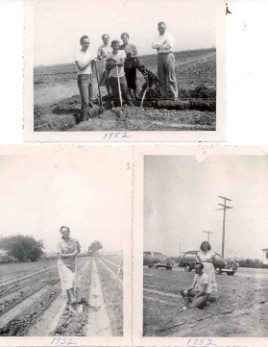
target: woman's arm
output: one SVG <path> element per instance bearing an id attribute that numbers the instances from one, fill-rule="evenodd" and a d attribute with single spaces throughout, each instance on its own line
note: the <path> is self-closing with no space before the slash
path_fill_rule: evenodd
<path id="1" fill-rule="evenodd" d="M 58 253 L 58 255 L 62 258 L 67 258 L 75 256 L 80 252 L 77 250 L 71 253 L 66 253 L 68 254 L 64 253 Z"/>

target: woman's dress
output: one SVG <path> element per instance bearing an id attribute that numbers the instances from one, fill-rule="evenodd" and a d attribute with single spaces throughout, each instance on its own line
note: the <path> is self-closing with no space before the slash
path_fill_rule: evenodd
<path id="1" fill-rule="evenodd" d="M 209 251 L 206 252 L 202 251 L 198 252 L 197 257 L 200 262 L 204 265 L 204 272 L 208 275 L 209 279 L 209 288 L 211 293 L 217 291 L 217 285 L 215 275 L 215 269 L 213 263 L 213 259 L 215 255 L 215 253 L 209 250 Z"/>

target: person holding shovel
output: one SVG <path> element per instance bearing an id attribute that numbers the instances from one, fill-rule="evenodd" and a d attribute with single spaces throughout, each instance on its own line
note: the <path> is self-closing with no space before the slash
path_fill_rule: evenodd
<path id="1" fill-rule="evenodd" d="M 131 97 L 129 93 L 128 93 L 124 70 L 124 64 L 126 55 L 124 50 L 119 50 L 119 40 L 112 40 L 111 44 L 113 51 L 107 54 L 106 65 L 106 69 L 108 73 L 109 77 L 109 84 L 111 85 L 113 97 L 119 97 L 120 101 L 122 96 L 125 100 L 127 104 L 133 106 L 131 102 Z"/>
<path id="2" fill-rule="evenodd" d="M 90 115 L 90 111 L 89 109 L 92 105 L 93 92 L 92 77 L 92 68 L 95 66 L 96 62 L 92 57 L 92 55 L 89 49 L 90 42 L 88 36 L 85 35 L 80 38 L 81 49 L 76 53 L 75 58 L 76 67 L 77 71 L 78 85 L 82 103 L 81 110 L 81 121 L 89 120 Z"/>
<path id="3" fill-rule="evenodd" d="M 78 241 L 70 237 L 70 230 L 68 226 L 63 226 L 60 228 L 61 236 L 61 241 L 57 244 L 58 264 L 58 270 L 61 283 L 62 290 L 65 290 L 67 294 L 67 304 L 72 304 L 70 305 L 76 304 L 76 297 L 74 288 L 75 284 L 75 264 L 76 258 L 80 250 L 80 245 Z"/>

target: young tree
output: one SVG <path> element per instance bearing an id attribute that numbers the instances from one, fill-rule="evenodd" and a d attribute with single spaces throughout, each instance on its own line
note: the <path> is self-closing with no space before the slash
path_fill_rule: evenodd
<path id="1" fill-rule="evenodd" d="M 103 249 L 103 246 L 100 241 L 94 241 L 88 248 L 88 253 L 89 255 L 93 255 L 97 253 L 99 249 L 100 250 L 102 247 Z"/>
<path id="2" fill-rule="evenodd" d="M 0 238 L 0 248 L 6 251 L 8 255 L 13 257 L 23 262 L 36 261 L 42 256 L 44 247 L 42 241 L 36 241 L 32 236 L 14 235 L 16 236 L 4 237 Z"/>

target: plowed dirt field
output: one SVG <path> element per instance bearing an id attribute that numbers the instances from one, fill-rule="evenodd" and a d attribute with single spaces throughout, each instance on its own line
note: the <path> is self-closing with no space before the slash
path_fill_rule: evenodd
<path id="1" fill-rule="evenodd" d="M 79 257 L 78 268 L 78 299 L 83 302 L 83 312 L 74 314 L 66 304 L 66 298 L 65 293 L 61 291 L 56 260 L 50 261 L 41 261 L 36 263 L 0 265 L 1 274 L 0 287 L 0 336 L 52 336 L 56 335 L 67 336 L 123 336 L 123 275 L 121 270 L 117 282 L 116 291 L 112 301 L 111 295 L 120 265 L 119 256 L 104 256 L 102 257 Z"/>
<path id="2" fill-rule="evenodd" d="M 187 287 L 192 283 L 194 274 L 175 270 L 169 271 L 165 270 L 149 269 L 144 267 L 144 285 L 143 300 L 144 304 L 143 315 L 144 336 L 148 336 L 211 337 L 268 337 L 268 320 L 267 316 L 268 302 L 268 278 L 260 278 L 219 275 L 216 276 L 218 287 L 218 291 L 215 297 L 216 301 L 212 300 L 203 310 L 197 309 L 187 310 L 183 310 L 183 303 L 178 291 Z"/>
<path id="3" fill-rule="evenodd" d="M 215 49 L 200 50 L 175 53 L 176 59 L 176 73 L 179 90 L 179 108 L 171 110 L 144 105 L 144 108 L 140 108 L 140 101 L 135 102 L 135 107 L 128 107 L 126 111 L 127 119 L 116 121 L 116 111 L 106 110 L 99 116 L 102 118 L 93 118 L 78 124 L 76 115 L 79 114 L 81 101 L 79 95 L 74 64 L 49 67 L 36 68 L 34 72 L 34 131 L 41 131 L 153 131 L 212 130 L 216 130 L 216 53 Z M 139 59 L 151 70 L 157 73 L 157 55 L 143 56 Z M 138 72 L 137 77 L 138 91 L 145 81 L 143 76 Z M 93 73 L 93 93 L 96 98 L 98 94 L 96 78 Z M 106 95 L 106 89 L 102 86 L 102 96 Z M 209 103 L 209 107 L 203 107 L 205 103 Z M 189 106 L 184 102 L 188 102 Z"/>

